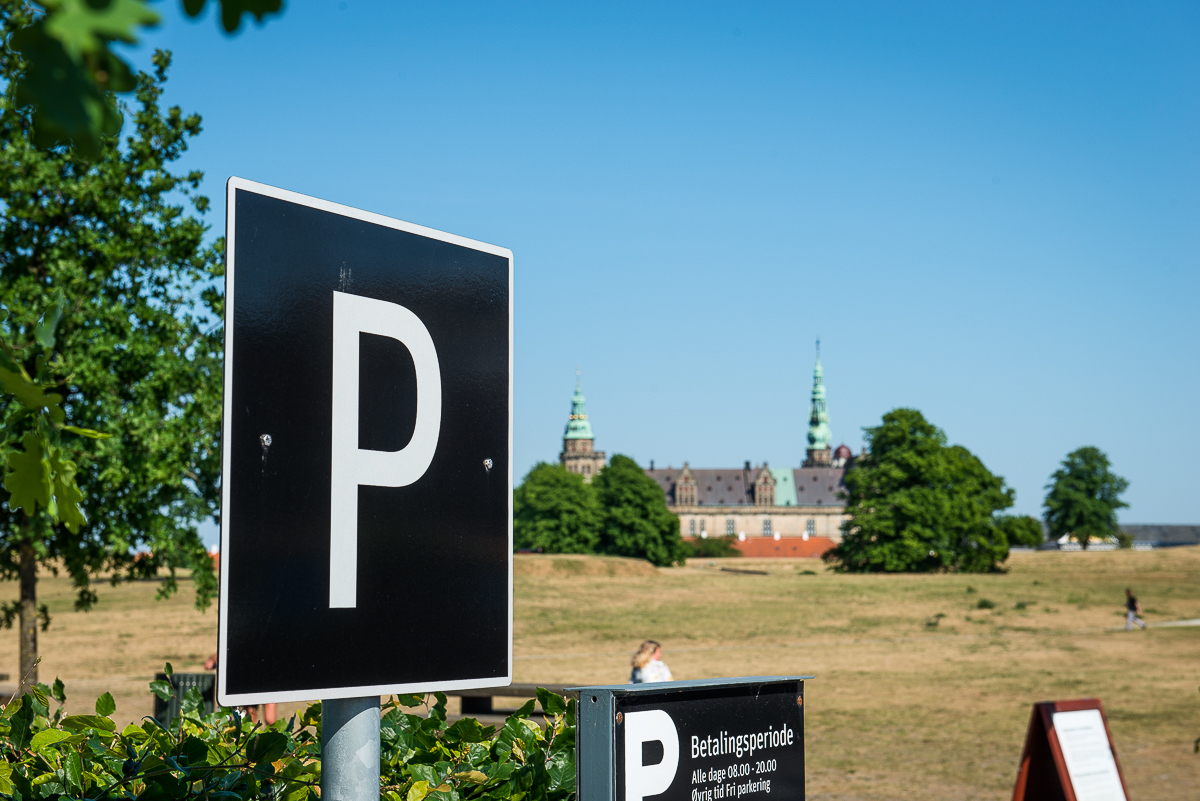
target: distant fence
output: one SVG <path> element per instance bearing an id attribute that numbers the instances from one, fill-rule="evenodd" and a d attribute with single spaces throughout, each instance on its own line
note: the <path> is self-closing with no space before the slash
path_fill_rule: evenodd
<path id="1" fill-rule="evenodd" d="M 1200 525 L 1175 525 L 1129 524 L 1120 526 L 1120 530 L 1133 538 L 1132 550 L 1148 550 L 1181 546 L 1200 545 Z M 1039 550 L 1059 550 L 1070 551 L 1083 549 L 1078 543 L 1070 542 L 1061 544 L 1055 541 L 1049 541 L 1038 547 Z M 1089 544 L 1089 550 L 1114 550 L 1117 546 L 1112 543 L 1093 542 Z"/>

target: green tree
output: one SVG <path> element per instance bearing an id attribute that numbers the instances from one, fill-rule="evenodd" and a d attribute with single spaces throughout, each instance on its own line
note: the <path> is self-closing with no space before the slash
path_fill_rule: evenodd
<path id="1" fill-rule="evenodd" d="M 571 472 L 561 465 L 540 462 L 530 470 L 514 493 L 514 544 L 516 548 L 541 549 L 548 553 L 595 553 L 599 540 L 600 508 L 595 493 L 580 475 Z"/>
<path id="2" fill-rule="evenodd" d="M 133 92 L 139 83 L 128 63 L 110 48 L 114 42 L 136 44 L 140 29 L 156 26 L 161 19 L 146 0 L 33 0 L 29 3 L 7 0 L 9 9 L 21 20 L 10 43 L 25 59 L 28 68 L 15 78 L 15 102 L 28 111 L 34 144 L 46 148 L 72 143 L 81 155 L 93 160 L 101 159 L 106 139 L 121 132 L 123 118 L 112 94 Z M 259 20 L 282 9 L 283 0 L 214 0 L 221 8 L 221 24 L 228 34 L 237 30 L 245 13 Z M 182 0 L 183 11 L 189 16 L 196 17 L 205 9 L 208 0 Z"/>
<path id="3" fill-rule="evenodd" d="M 1056 539 L 1073 534 L 1085 550 L 1092 538 L 1101 539 L 1119 534 L 1116 510 L 1129 506 L 1118 497 L 1128 489 L 1129 482 L 1111 471 L 1108 456 L 1098 448 L 1085 446 L 1068 454 L 1059 469 L 1052 474 L 1043 505 L 1051 539 Z"/>
<path id="4" fill-rule="evenodd" d="M 864 429 L 869 454 L 859 458 L 845 477 L 848 520 L 843 525 L 843 541 L 824 556 L 836 569 L 859 572 L 923 572 L 945 570 L 976 572 L 995 570 L 1008 554 L 1009 544 L 1005 530 L 995 513 L 1012 506 L 1015 492 L 1006 487 L 1003 479 L 990 473 L 978 458 L 962 446 L 947 446 L 944 432 L 926 420 L 918 410 L 899 408 L 884 414 L 881 426 Z"/>
<path id="5" fill-rule="evenodd" d="M 1041 522 L 1036 518 L 1030 516 L 1000 515 L 997 519 L 998 524 L 1004 532 L 1009 544 L 1030 547 L 1036 547 L 1045 543 L 1045 534 Z"/>
<path id="6" fill-rule="evenodd" d="M 668 509 L 663 491 L 632 458 L 616 454 L 607 466 L 594 477 L 592 485 L 595 489 L 602 511 L 601 537 L 599 552 L 611 555 L 643 558 L 658 566 L 667 566 L 686 558 L 687 553 L 680 534 L 678 518 Z"/>
<path id="7" fill-rule="evenodd" d="M 191 569 L 198 608 L 207 607 L 216 589 L 212 565 L 194 525 L 217 512 L 220 460 L 223 300 L 216 280 L 223 274 L 222 243 L 204 245 L 206 227 L 177 202 L 183 199 L 202 214 L 209 201 L 196 193 L 202 173 L 174 174 L 168 168 L 200 130 L 200 117 L 158 105 L 171 57 L 160 52 L 154 55 L 155 75 L 140 75 L 132 131 L 124 143 L 106 138 L 100 160 L 86 162 L 72 148 L 38 149 L 30 139 L 30 115 L 14 103 L 15 83 L 24 65 L 18 53 L 7 47 L 0 49 L 0 76 L 7 83 L 0 112 L 0 297 L 8 314 L 0 329 L 13 361 L 61 400 L 62 425 L 106 432 L 112 438 L 92 441 L 74 435 L 55 442 L 61 460 L 73 464 L 84 518 L 64 519 L 61 506 L 40 512 L 21 495 L 13 468 L 29 450 L 27 435 L 37 431 L 37 421 L 15 395 L 0 396 L 0 454 L 8 468 L 0 505 L 0 579 L 22 578 L 20 603 L 5 608 L 5 623 L 20 616 L 21 676 L 36 683 L 37 632 L 28 612 L 36 608 L 36 566 L 67 572 L 77 590 L 76 609 L 88 609 L 96 600 L 90 578 L 110 570 L 113 582 L 165 573 L 160 598 L 177 590 L 176 569 Z M 6 43 L 27 21 L 24 6 L 14 0 L 0 2 Z M 65 299 L 51 349 L 37 338 L 58 298 Z"/>

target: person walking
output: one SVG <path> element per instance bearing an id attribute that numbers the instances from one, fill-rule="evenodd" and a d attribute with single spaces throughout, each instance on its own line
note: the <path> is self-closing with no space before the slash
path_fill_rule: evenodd
<path id="1" fill-rule="evenodd" d="M 646 640 L 641 645 L 632 660 L 632 670 L 630 684 L 672 681 L 672 676 L 670 669 L 662 660 L 661 644 L 652 640 Z"/>
<path id="2" fill-rule="evenodd" d="M 1126 631 L 1130 631 L 1135 623 L 1145 631 L 1147 625 L 1139 616 L 1142 612 L 1141 606 L 1138 600 L 1132 593 L 1131 588 L 1126 588 Z"/>

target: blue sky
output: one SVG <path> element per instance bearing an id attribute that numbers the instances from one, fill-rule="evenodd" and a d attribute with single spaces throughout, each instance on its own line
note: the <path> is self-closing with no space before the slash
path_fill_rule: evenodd
<path id="1" fill-rule="evenodd" d="M 204 115 L 204 129 L 184 163 L 206 171 L 215 231 L 223 227 L 222 185 L 228 175 L 241 176 L 509 247 L 516 256 L 515 461 L 518 477 L 537 461 L 557 458 L 576 370 L 581 369 L 598 448 L 662 465 L 798 464 L 803 454 L 814 339 L 821 336 L 834 438 L 859 449 L 862 429 L 896 406 L 914 406 L 1016 487 L 1018 512 L 1037 514 L 1047 477 L 1070 449 L 1100 446 L 1131 484 L 1124 522 L 1200 523 L 1198 403 L 1200 269 L 1200 7 L 1193 3 L 723 3 L 293 2 L 282 17 L 225 38 L 214 19 L 182 20 L 174 0 L 161 4 L 167 20 L 133 56 L 144 65 L 153 46 L 176 52 L 167 100 Z"/>

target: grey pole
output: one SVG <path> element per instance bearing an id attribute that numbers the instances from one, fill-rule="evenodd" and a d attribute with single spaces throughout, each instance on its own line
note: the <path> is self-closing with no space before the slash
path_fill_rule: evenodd
<path id="1" fill-rule="evenodd" d="M 380 696 L 374 696 L 322 701 L 322 752 L 321 791 L 322 801 L 378 801 L 380 782 Z"/>

